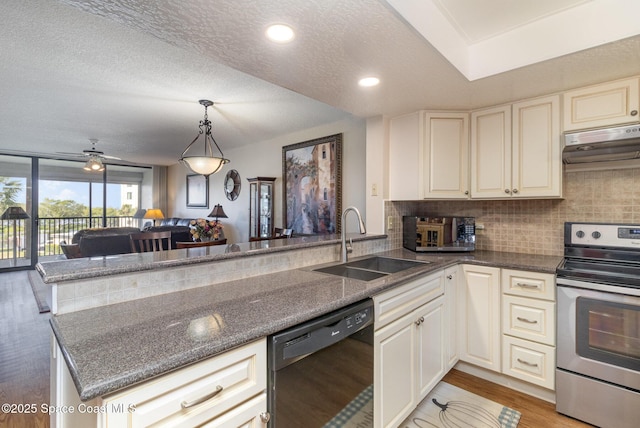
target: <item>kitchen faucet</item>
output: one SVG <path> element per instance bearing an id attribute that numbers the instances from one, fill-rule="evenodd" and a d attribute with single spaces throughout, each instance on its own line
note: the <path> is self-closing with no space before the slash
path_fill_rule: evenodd
<path id="1" fill-rule="evenodd" d="M 347 254 L 352 252 L 352 240 L 350 237 L 348 245 L 346 239 L 346 216 L 349 211 L 353 211 L 356 213 L 359 223 L 359 230 L 361 234 L 366 234 L 366 228 L 360 213 L 356 207 L 351 206 L 345 209 L 342 214 L 341 229 L 341 259 L 342 263 L 347 263 Z"/>

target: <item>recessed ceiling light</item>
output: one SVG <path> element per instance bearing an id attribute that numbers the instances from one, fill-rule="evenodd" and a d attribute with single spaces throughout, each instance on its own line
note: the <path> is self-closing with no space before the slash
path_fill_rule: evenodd
<path id="1" fill-rule="evenodd" d="M 380 79 L 376 77 L 366 77 L 359 80 L 358 84 L 363 87 L 369 87 L 376 86 L 380 83 Z"/>
<path id="2" fill-rule="evenodd" d="M 275 24 L 268 27 L 266 31 L 267 37 L 271 40 L 278 43 L 286 43 L 291 41 L 295 36 L 293 29 L 289 26 L 284 24 Z"/>

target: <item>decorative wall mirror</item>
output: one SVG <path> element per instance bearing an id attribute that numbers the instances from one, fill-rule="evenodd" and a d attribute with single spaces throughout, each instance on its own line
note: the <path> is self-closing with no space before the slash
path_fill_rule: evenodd
<path id="1" fill-rule="evenodd" d="M 227 174 L 224 181 L 224 189 L 226 196 L 228 200 L 232 201 L 236 200 L 239 195 L 241 186 L 241 179 L 239 173 L 235 169 L 231 169 Z"/>

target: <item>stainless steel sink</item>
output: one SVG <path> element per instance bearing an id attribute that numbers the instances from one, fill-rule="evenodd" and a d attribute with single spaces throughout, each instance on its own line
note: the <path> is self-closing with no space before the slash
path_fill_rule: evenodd
<path id="1" fill-rule="evenodd" d="M 423 262 L 375 256 L 368 258 L 346 263 L 346 266 L 375 271 L 389 273 L 394 273 L 425 264 L 429 262 Z"/>
<path id="2" fill-rule="evenodd" d="M 313 270 L 319 272 L 331 274 L 349 278 L 357 279 L 365 281 L 369 281 L 388 275 L 387 273 L 371 271 L 362 269 L 355 268 L 351 268 L 343 264 L 321 268 Z"/>
<path id="3" fill-rule="evenodd" d="M 429 262 L 414 261 L 375 256 L 368 258 L 331 266 L 315 269 L 312 271 L 331 274 L 348 278 L 358 279 L 365 281 L 369 281 L 394 273 L 418 266 L 428 264 Z"/>

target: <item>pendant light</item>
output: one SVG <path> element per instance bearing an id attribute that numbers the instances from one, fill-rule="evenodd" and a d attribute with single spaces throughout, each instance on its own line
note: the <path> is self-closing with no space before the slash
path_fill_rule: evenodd
<path id="1" fill-rule="evenodd" d="M 199 122 L 199 133 L 191 143 L 187 147 L 182 154 L 180 161 L 184 165 L 195 174 L 202 175 L 206 177 L 219 171 L 225 164 L 231 161 L 225 158 L 223 154 L 211 133 L 211 123 L 208 119 L 207 108 L 215 104 L 211 101 L 207 100 L 199 100 L 199 103 L 205 107 L 204 119 Z M 197 142 L 201 135 L 204 135 L 204 154 L 201 156 L 185 156 L 190 148 Z M 221 156 L 214 156 L 212 148 L 211 141 L 215 145 Z"/>

